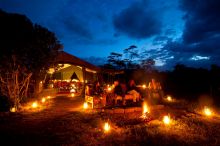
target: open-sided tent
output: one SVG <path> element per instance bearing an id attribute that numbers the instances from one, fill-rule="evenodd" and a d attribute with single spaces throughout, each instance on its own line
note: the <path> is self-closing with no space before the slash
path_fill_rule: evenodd
<path id="1" fill-rule="evenodd" d="M 100 71 L 100 68 L 85 61 L 73 55 L 67 53 L 63 51 L 60 51 L 56 59 L 55 60 L 56 64 L 60 64 L 60 68 L 53 73 L 53 78 L 57 80 L 71 80 L 71 76 L 75 73 L 78 78 L 80 82 L 94 81 L 96 78 L 96 73 Z"/>

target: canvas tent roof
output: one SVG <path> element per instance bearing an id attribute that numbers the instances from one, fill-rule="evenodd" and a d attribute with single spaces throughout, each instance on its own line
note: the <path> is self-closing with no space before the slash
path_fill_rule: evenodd
<path id="1" fill-rule="evenodd" d="M 60 51 L 56 59 L 56 63 L 65 64 L 63 63 L 68 64 L 66 63 L 79 66 L 84 67 L 88 69 L 96 71 L 100 71 L 100 68 L 85 61 L 73 55 L 67 53 L 63 51 Z"/>

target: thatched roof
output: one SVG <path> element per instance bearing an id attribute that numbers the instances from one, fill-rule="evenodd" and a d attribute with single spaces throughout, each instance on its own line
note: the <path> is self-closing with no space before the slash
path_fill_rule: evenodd
<path id="1" fill-rule="evenodd" d="M 70 64 L 79 66 L 87 68 L 91 70 L 98 71 L 100 71 L 100 68 L 85 61 L 73 55 L 67 53 L 63 51 L 59 51 L 61 52 L 59 53 L 56 59 L 56 63 L 65 64 Z"/>

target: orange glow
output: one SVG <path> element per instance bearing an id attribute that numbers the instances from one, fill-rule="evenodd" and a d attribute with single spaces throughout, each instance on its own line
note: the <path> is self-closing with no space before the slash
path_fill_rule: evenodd
<path id="1" fill-rule="evenodd" d="M 163 120 L 164 124 L 169 125 L 171 121 L 169 115 L 168 117 L 167 115 L 163 117 Z"/>
<path id="2" fill-rule="evenodd" d="M 43 103 L 47 100 L 44 98 L 42 98 L 41 101 Z"/>
<path id="3" fill-rule="evenodd" d="M 50 99 L 51 97 L 52 96 L 47 96 L 47 99 Z"/>
<path id="4" fill-rule="evenodd" d="M 16 112 L 16 108 L 14 107 L 13 106 L 10 110 L 10 112 Z"/>
<path id="5" fill-rule="evenodd" d="M 167 99 L 168 101 L 172 101 L 172 97 L 170 96 L 168 96 Z"/>
<path id="6" fill-rule="evenodd" d="M 146 87 L 145 83 L 144 85 L 143 83 L 142 88 L 144 88 L 145 90 Z"/>
<path id="7" fill-rule="evenodd" d="M 76 95 L 73 93 L 71 93 L 71 97 L 74 97 Z"/>
<path id="8" fill-rule="evenodd" d="M 148 113 L 149 113 L 149 109 L 146 103 L 144 103 L 143 106 L 143 114 Z"/>
<path id="9" fill-rule="evenodd" d="M 204 110 L 204 114 L 207 116 L 211 116 L 212 115 L 212 111 L 207 107 L 205 107 Z"/>
<path id="10" fill-rule="evenodd" d="M 106 90 L 111 91 L 112 90 L 111 87 L 107 87 L 109 88 Z"/>
<path id="11" fill-rule="evenodd" d="M 88 103 L 86 102 L 84 102 L 83 107 L 85 109 L 89 108 L 88 107 Z"/>
<path id="12" fill-rule="evenodd" d="M 110 130 L 110 126 L 108 122 L 105 122 L 104 126 L 104 130 L 105 132 L 109 132 Z"/>
<path id="13" fill-rule="evenodd" d="M 37 108 L 38 107 L 38 103 L 37 102 L 33 102 L 32 104 L 32 108 Z"/>

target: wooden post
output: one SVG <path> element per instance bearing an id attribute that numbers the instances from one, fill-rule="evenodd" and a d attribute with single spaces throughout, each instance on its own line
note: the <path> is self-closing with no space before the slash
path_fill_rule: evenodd
<path id="1" fill-rule="evenodd" d="M 85 98 L 85 90 L 86 84 L 85 86 L 86 75 L 86 71 L 85 67 L 82 67 L 83 77 L 83 84 L 82 97 Z"/>

